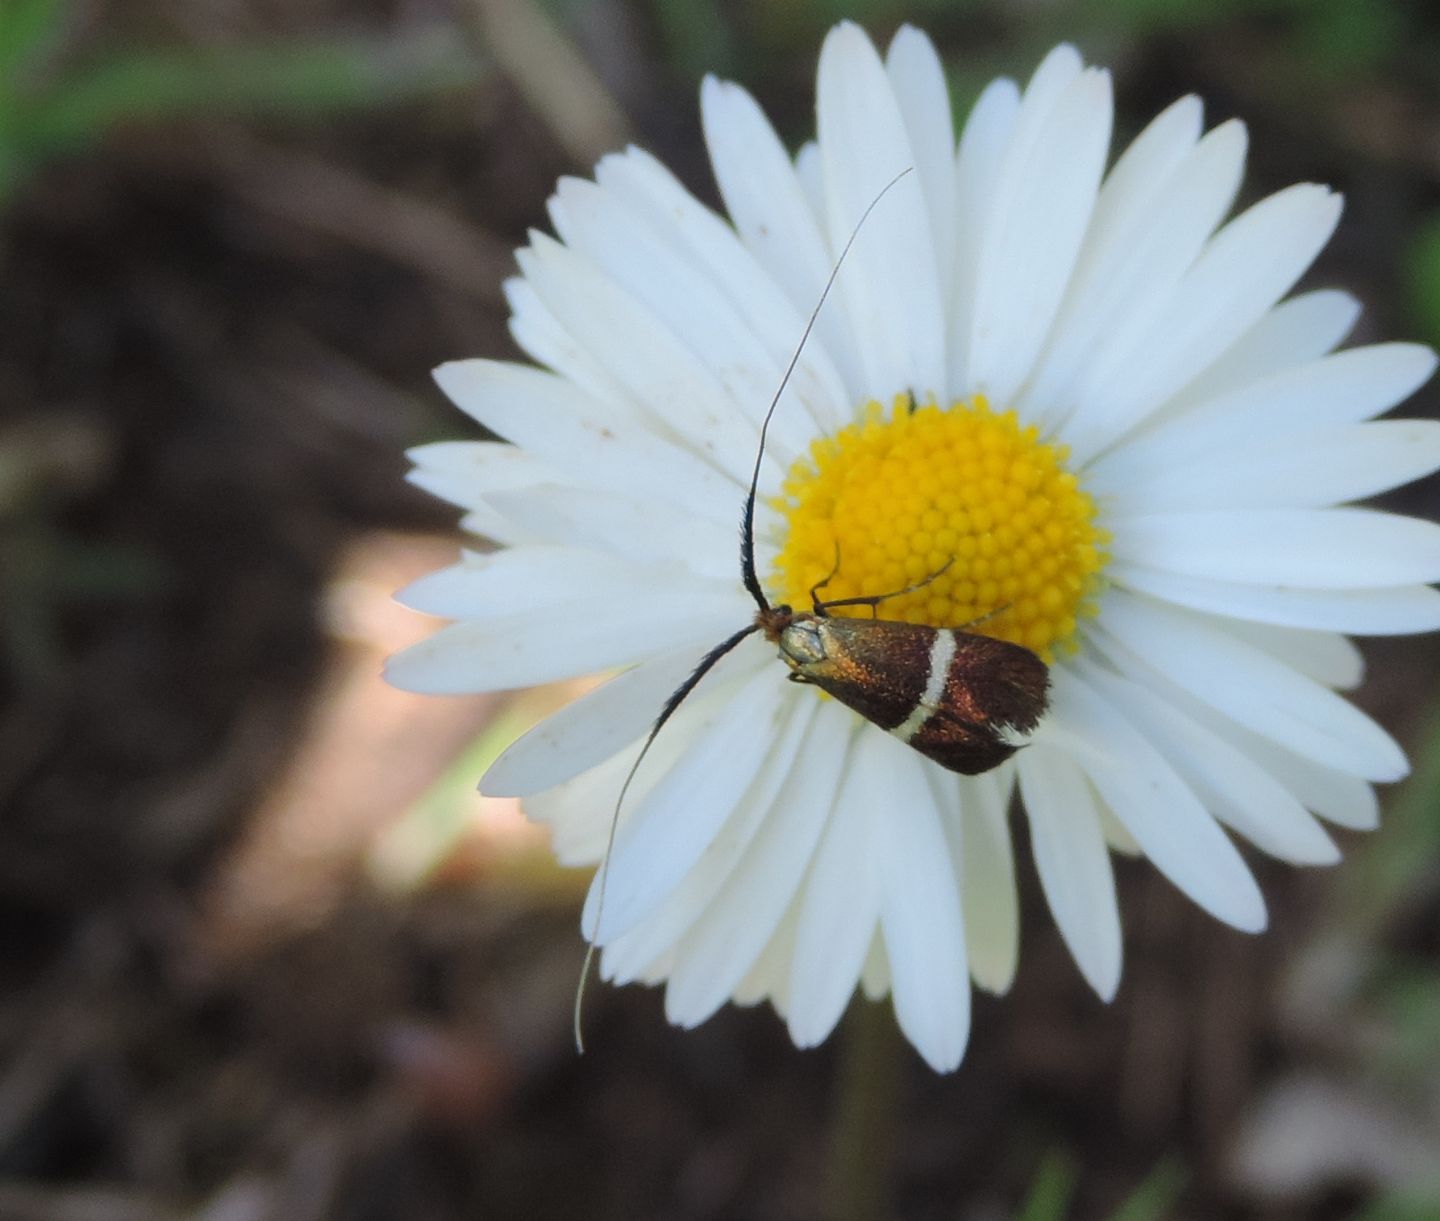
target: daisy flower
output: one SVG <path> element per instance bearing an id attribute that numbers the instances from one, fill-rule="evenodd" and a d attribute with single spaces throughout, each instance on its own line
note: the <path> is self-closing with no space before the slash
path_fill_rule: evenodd
<path id="1" fill-rule="evenodd" d="M 1362 659 L 1345 634 L 1411 633 L 1440 627 L 1440 526 L 1349 504 L 1440 467 L 1440 423 L 1374 420 L 1426 381 L 1436 362 L 1428 348 L 1394 342 L 1336 352 L 1359 308 L 1343 291 L 1289 293 L 1335 229 L 1342 204 L 1325 186 L 1296 184 L 1232 216 L 1247 145 L 1237 120 L 1205 130 L 1200 100 L 1185 96 L 1153 120 L 1106 172 L 1112 125 L 1111 78 L 1061 45 L 1022 88 L 1003 78 L 985 89 L 956 138 L 941 60 L 924 34 L 904 27 L 883 55 L 850 23 L 828 34 L 818 63 L 817 138 L 792 158 L 743 88 L 709 78 L 701 90 L 705 138 L 729 221 L 710 211 L 638 148 L 602 159 L 592 180 L 562 179 L 549 207 L 557 238 L 535 232 L 508 287 L 514 337 L 539 366 L 467 359 L 436 371 L 448 396 L 506 442 L 444 443 L 415 450 L 415 482 L 467 509 L 466 528 L 501 545 L 415 583 L 402 597 L 413 608 L 457 621 L 391 660 L 390 681 L 417 692 L 454 693 L 512 688 L 609 670 L 621 672 L 510 746 L 481 782 L 486 793 L 523 797 L 565 865 L 599 863 L 622 782 L 665 700 L 710 649 L 755 618 L 741 578 L 735 537 L 763 415 L 841 248 L 886 183 L 910 166 L 863 224 L 779 402 L 760 467 L 755 548 L 768 600 L 809 609 L 811 589 L 836 567 L 826 598 L 856 597 L 922 585 L 875 608 L 880 617 L 980 632 L 1027 646 L 1050 666 L 1049 711 L 1014 758 L 976 777 L 948 771 L 814 688 L 793 684 L 765 638 L 751 635 L 713 668 L 654 742 L 622 810 L 599 920 L 594 884 L 582 922 L 608 980 L 664 983 L 667 1017 L 689 1028 L 727 1003 L 771 1002 L 800 1047 L 825 1039 L 856 989 L 891 998 L 901 1029 L 936 1070 L 954 1069 L 967 1045 L 972 985 L 1004 993 L 1015 973 L 1019 930 L 1010 810 L 1022 810 L 1044 895 L 1080 971 L 1103 999 L 1117 990 L 1123 950 L 1111 854 L 1143 855 L 1199 906 L 1239 930 L 1261 930 L 1266 907 L 1236 840 L 1298 865 L 1338 859 L 1327 825 L 1365 830 L 1378 820 L 1373 783 L 1397 780 L 1408 766 L 1392 737 L 1338 693 L 1360 682 Z"/>

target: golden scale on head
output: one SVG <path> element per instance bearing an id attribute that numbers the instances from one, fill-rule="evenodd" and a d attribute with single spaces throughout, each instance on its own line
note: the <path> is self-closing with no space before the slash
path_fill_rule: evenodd
<path id="1" fill-rule="evenodd" d="M 1036 653 L 1019 644 L 966 631 L 1005 609 L 1003 605 L 960 627 L 946 628 L 873 617 L 879 603 L 919 590 L 947 570 L 951 562 L 907 588 L 869 596 L 824 600 L 819 594 L 838 573 L 842 557 L 837 554 L 833 571 L 811 589 L 811 610 L 798 612 L 788 605 L 771 606 L 761 587 L 755 567 L 754 520 L 758 484 L 769 424 L 848 253 L 870 213 L 911 168 L 905 168 L 884 186 L 862 213 L 835 262 L 764 417 L 752 474 L 742 513 L 740 560 L 742 582 L 758 607 L 754 620 L 712 648 L 665 702 L 621 788 L 612 817 L 606 851 L 601 863 L 594 929 L 599 930 L 609 863 L 622 803 L 640 765 L 663 726 L 712 668 L 746 638 L 758 632 L 776 645 L 791 681 L 815 686 L 948 770 L 970 776 L 989 771 L 1011 757 L 1041 720 L 1048 703 L 1048 667 Z M 591 937 L 575 998 L 574 1031 L 577 1048 L 583 1049 L 581 1014 L 584 987 L 597 946 Z M 832 617 L 832 609 L 870 607 L 872 618 Z"/>

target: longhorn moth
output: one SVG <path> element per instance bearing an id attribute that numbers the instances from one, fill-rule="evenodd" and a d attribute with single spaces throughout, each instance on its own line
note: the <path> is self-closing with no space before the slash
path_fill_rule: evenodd
<path id="1" fill-rule="evenodd" d="M 752 621 L 713 647 L 665 701 L 618 793 L 599 874 L 595 921 L 576 990 L 573 1019 L 576 1048 L 584 1052 L 581 1022 L 584 990 L 595 956 L 611 856 L 621 810 L 630 785 L 661 729 L 712 668 L 749 636 L 759 633 L 776 645 L 790 681 L 815 686 L 948 770 L 969 776 L 989 771 L 1010 757 L 1039 722 L 1048 704 L 1048 668 L 1039 656 L 1019 644 L 966 631 L 1004 608 L 955 629 L 874 618 L 879 603 L 923 587 L 942 573 L 950 564 L 907 588 L 876 595 L 824 601 L 818 594 L 838 570 L 812 588 L 809 612 L 770 603 L 761 586 L 755 566 L 754 525 L 756 497 L 769 425 L 847 256 L 871 212 L 912 167 L 907 167 L 890 180 L 865 208 L 836 259 L 763 418 L 753 469 L 741 516 L 740 569 L 743 584 L 758 608 Z M 872 618 L 832 617 L 832 609 L 868 606 Z"/>

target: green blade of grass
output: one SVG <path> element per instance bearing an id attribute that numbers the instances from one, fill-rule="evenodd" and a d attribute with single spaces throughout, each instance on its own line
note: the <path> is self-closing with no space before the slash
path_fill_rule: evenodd
<path id="1" fill-rule="evenodd" d="M 1013 1221 L 1063 1221 L 1067 1214 L 1076 1189 L 1076 1169 L 1072 1158 L 1065 1150 L 1052 1150 L 1043 1158 L 1032 1182 L 1024 1204 Z"/>
<path id="2" fill-rule="evenodd" d="M 1184 1165 L 1178 1158 L 1171 1156 L 1160 1160 L 1131 1195 L 1111 1217 L 1109 1221 L 1165 1221 L 1173 1215 L 1188 1178 Z"/>
<path id="3" fill-rule="evenodd" d="M 1440 343 L 1440 213 L 1432 213 L 1417 229 L 1410 242 L 1407 256 L 1403 261 L 1407 283 L 1406 288 L 1413 320 L 1423 338 L 1432 344 Z"/>
<path id="4" fill-rule="evenodd" d="M 246 115 L 305 116 L 377 105 L 390 100 L 473 84 L 480 75 L 480 64 L 457 40 L 447 37 L 413 39 L 395 46 L 354 41 L 135 52 L 71 73 L 44 93 L 26 98 L 12 134 L 32 156 L 41 156 L 85 145 L 118 124 L 179 118 Z"/>

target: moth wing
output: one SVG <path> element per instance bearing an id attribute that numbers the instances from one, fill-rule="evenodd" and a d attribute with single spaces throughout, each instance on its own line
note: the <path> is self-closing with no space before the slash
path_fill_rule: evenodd
<path id="1" fill-rule="evenodd" d="M 1033 651 L 1007 641 L 955 631 L 956 647 L 940 705 L 975 723 L 1008 727 L 1022 734 L 1029 734 L 1037 726 L 1048 705 L 1048 667 Z"/>
<path id="2" fill-rule="evenodd" d="M 1048 669 L 1036 653 L 1009 642 L 953 630 L 890 621 L 832 620 L 829 625 L 837 650 L 813 681 L 836 699 L 948 769 L 965 775 L 986 772 L 1010 757 L 1039 722 L 1048 703 Z"/>
<path id="3" fill-rule="evenodd" d="M 924 694 L 938 629 L 904 622 L 833 618 L 825 620 L 831 652 L 822 666 L 807 669 L 807 679 L 882 729 L 893 730 L 909 719 Z"/>
<path id="4" fill-rule="evenodd" d="M 1038 723 L 1047 703 L 1048 669 L 1034 653 L 1007 642 L 955 632 L 955 651 L 940 698 L 927 706 L 928 715 L 918 714 L 907 741 L 915 749 L 950 770 L 970 776 L 991 770 L 1014 754 Z"/>

